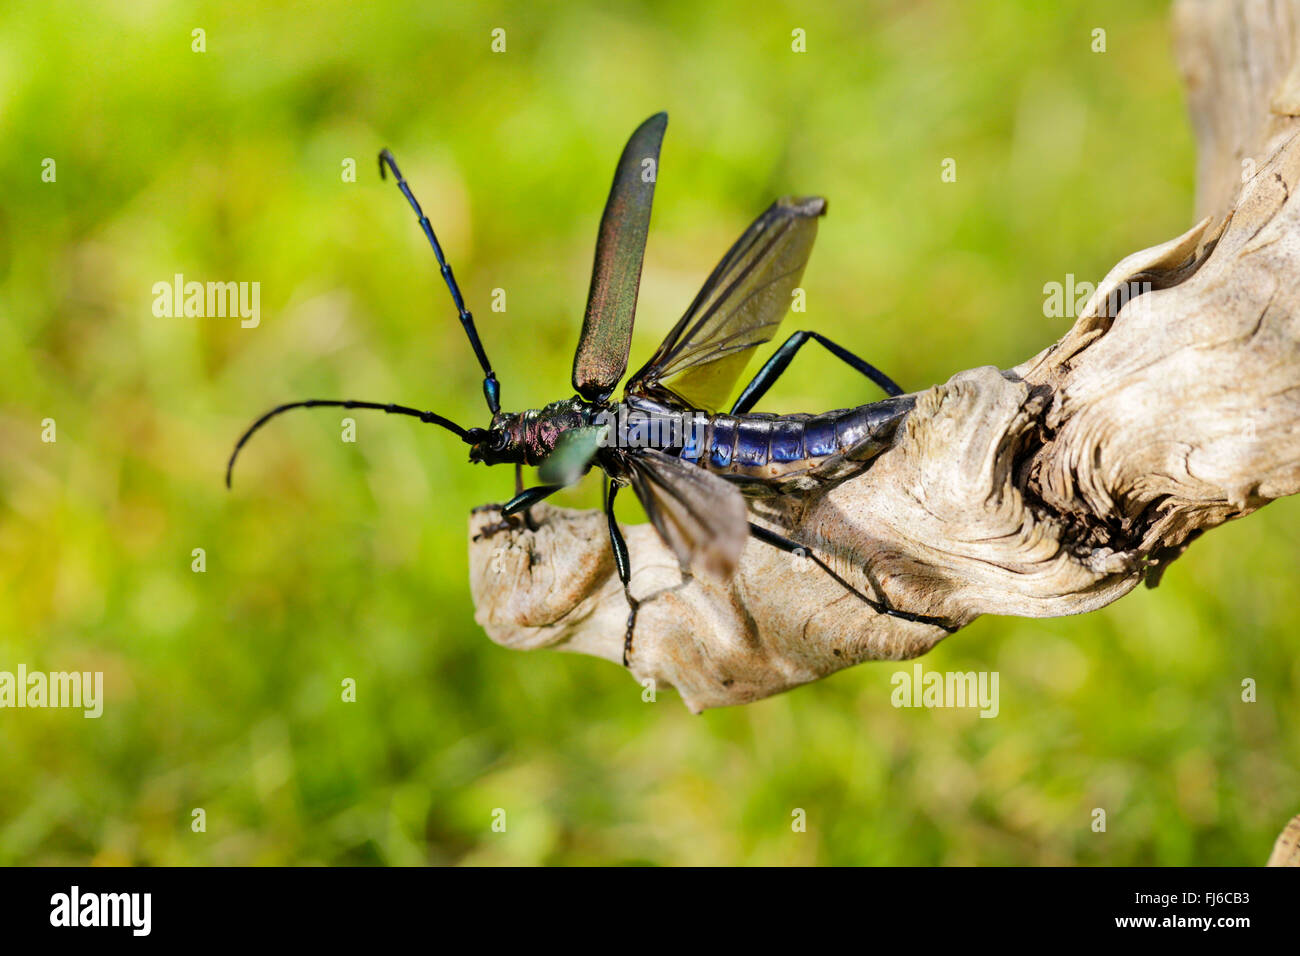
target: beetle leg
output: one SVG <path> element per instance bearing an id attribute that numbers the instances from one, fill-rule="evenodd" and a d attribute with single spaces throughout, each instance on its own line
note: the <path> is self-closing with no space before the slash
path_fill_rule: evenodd
<path id="1" fill-rule="evenodd" d="M 629 658 L 632 648 L 636 620 L 641 602 L 632 595 L 630 589 L 630 557 L 626 542 L 616 520 L 614 505 L 619 485 L 611 480 L 607 485 L 605 499 L 605 509 L 611 542 L 617 571 L 629 608 L 624 641 L 622 660 L 623 666 L 629 666 Z"/>
<path id="2" fill-rule="evenodd" d="M 531 501 L 529 504 L 523 508 L 522 513 L 525 527 L 531 532 L 535 532 L 539 529 L 531 511 Z M 517 463 L 515 469 L 515 501 L 523 493 L 524 489 L 522 468 L 522 464 Z"/>
<path id="3" fill-rule="evenodd" d="M 811 331 L 796 331 L 782 344 L 744 389 L 731 410 L 731 414 L 740 414 L 750 411 L 783 373 L 801 347 L 810 339 L 818 342 L 834 355 L 870 379 L 890 396 L 902 395 L 904 391 L 893 380 L 870 364 L 822 335 Z"/>
<path id="4" fill-rule="evenodd" d="M 911 613 L 893 608 L 887 603 L 869 597 L 854 587 L 807 547 L 751 522 L 749 526 L 751 535 L 761 541 L 788 553 L 798 553 L 808 558 L 843 587 L 858 597 L 876 612 L 911 622 L 937 626 L 950 633 L 955 633 L 958 629 L 939 618 Z"/>
<path id="5" fill-rule="evenodd" d="M 472 513 L 488 510 L 499 510 L 503 516 L 501 520 L 485 526 L 474 536 L 473 541 L 489 538 L 499 532 L 516 528 L 521 523 L 518 515 L 522 512 L 524 516 L 523 523 L 530 531 L 537 531 L 537 524 L 528 517 L 528 509 L 534 504 L 559 490 L 561 485 L 540 485 L 530 488 L 521 490 L 510 501 L 503 504 L 492 504 L 479 506 L 473 509 Z"/>
<path id="6" fill-rule="evenodd" d="M 501 520 L 482 526 L 477 533 L 473 536 L 472 541 L 476 542 L 482 540 L 490 539 L 499 533 L 516 528 L 516 523 L 509 518 L 503 518 Z M 497 506 L 484 506 L 484 510 L 495 510 Z"/>

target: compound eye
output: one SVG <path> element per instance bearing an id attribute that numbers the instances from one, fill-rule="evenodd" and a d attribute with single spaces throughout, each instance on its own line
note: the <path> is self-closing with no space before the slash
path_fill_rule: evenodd
<path id="1" fill-rule="evenodd" d="M 498 452 L 505 450 L 508 442 L 507 434 L 502 430 L 492 429 L 489 434 L 489 447 L 491 451 Z"/>

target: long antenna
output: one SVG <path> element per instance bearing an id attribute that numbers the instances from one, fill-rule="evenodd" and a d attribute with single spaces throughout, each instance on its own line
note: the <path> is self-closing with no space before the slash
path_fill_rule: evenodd
<path id="1" fill-rule="evenodd" d="M 226 487 L 230 488 L 234 464 L 241 450 L 255 432 L 277 415 L 296 408 L 331 407 L 370 409 L 415 417 L 426 423 L 437 424 L 456 434 L 467 444 L 473 444 L 486 434 L 484 429 L 478 428 L 465 429 L 446 418 L 434 413 L 391 403 L 387 404 L 362 401 L 319 400 L 313 399 L 283 404 L 270 410 L 254 422 L 239 439 L 229 460 L 226 475 Z"/>
<path id="2" fill-rule="evenodd" d="M 386 178 L 385 165 L 391 170 L 399 188 L 413 209 L 437 259 L 442 276 L 451 294 L 462 324 L 479 363 L 485 374 L 483 390 L 490 411 L 494 416 L 499 410 L 499 384 L 486 355 L 478 335 L 472 315 L 466 308 L 451 267 L 446 260 L 441 247 L 429 221 L 401 173 L 391 152 L 385 148 L 379 152 L 379 170 L 381 179 Z"/>

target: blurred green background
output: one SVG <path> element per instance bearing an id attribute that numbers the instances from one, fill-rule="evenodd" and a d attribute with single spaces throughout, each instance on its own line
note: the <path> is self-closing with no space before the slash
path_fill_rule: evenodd
<path id="1" fill-rule="evenodd" d="M 821 192 L 831 201 L 805 281 L 810 314 L 799 317 L 918 389 L 974 365 L 1012 366 L 1062 335 L 1071 319 L 1043 317 L 1044 282 L 1099 279 L 1121 256 L 1180 234 L 1192 221 L 1194 152 L 1163 2 L 1043 3 L 708 4 L 160 3 L 5 4 L 0 20 L 0 670 L 103 670 L 107 700 L 99 721 L 69 710 L 0 710 L 0 863 L 321 864 L 522 863 L 1259 864 L 1300 801 L 1300 680 L 1294 620 L 1300 509 L 1290 500 L 1209 535 L 1171 568 L 1162 585 L 1075 620 L 982 619 L 923 659 L 925 669 L 1000 671 L 1001 716 L 890 707 L 892 663 L 861 666 L 772 700 L 692 717 L 670 692 L 650 706 L 621 668 L 591 658 L 496 648 L 473 622 L 464 546 L 467 509 L 510 493 L 511 473 L 469 467 L 455 438 L 409 421 L 357 413 L 357 443 L 340 442 L 339 412 L 296 412 L 251 444 L 230 494 L 220 480 L 234 437 L 270 404 L 314 395 L 401 401 L 484 425 L 478 371 L 408 206 L 374 171 L 377 149 L 391 146 L 440 233 L 513 409 L 565 397 L 599 213 L 624 138 L 650 112 L 670 111 L 632 362 L 648 356 L 730 241 L 777 194 Z M 153 316 L 151 286 L 180 272 L 190 279 L 261 282 L 261 323 Z M 855 374 L 814 350 L 802 355 L 762 407 L 821 411 L 874 398 Z M 1108 810 L 1107 833 L 1091 832 L 1092 807 Z M 1259 682 L 1258 703 L 1240 702 L 1245 677 Z M 41 442 L 42 419 L 57 420 L 57 443 Z M 507 290 L 507 312 L 490 310 L 492 289 Z M 340 701 L 343 679 L 357 680 L 357 702 Z M 793 809 L 807 811 L 807 833 L 791 832 Z M 561 500 L 593 504 L 594 483 Z M 207 572 L 191 571 L 192 549 L 206 549 Z M 490 51 L 493 28 L 506 30 L 506 53 Z M 793 29 L 806 30 L 807 53 L 791 52 Z M 940 182 L 946 157 L 957 160 L 957 182 Z M 507 832 L 491 831 L 493 809 L 507 810 Z M 206 30 L 206 53 L 191 52 L 193 28 Z M 1093 28 L 1106 29 L 1106 53 L 1091 51 Z M 57 182 L 41 182 L 44 158 L 56 159 Z M 206 833 L 190 830 L 195 807 L 207 811 Z"/>

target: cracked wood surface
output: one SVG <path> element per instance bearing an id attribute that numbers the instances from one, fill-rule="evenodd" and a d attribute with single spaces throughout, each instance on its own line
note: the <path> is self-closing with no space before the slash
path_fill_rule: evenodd
<path id="1" fill-rule="evenodd" d="M 1088 612 L 1120 598 L 1144 580 L 1150 582 L 1201 533 L 1300 489 L 1300 208 L 1290 199 L 1300 180 L 1300 65 L 1296 59 L 1300 4 L 1193 0 L 1175 7 L 1176 42 L 1197 134 L 1199 222 L 1182 236 L 1122 259 L 1099 286 L 1069 333 L 1015 369 L 975 368 L 921 393 L 893 446 L 863 474 L 821 493 L 754 504 L 754 519 L 806 544 L 863 592 L 886 596 L 895 607 L 965 625 L 983 613 L 1041 617 Z M 751 540 L 734 579 L 724 584 L 699 576 L 680 588 L 676 561 L 648 525 L 625 527 L 632 558 L 634 595 L 663 593 L 642 605 L 630 668 L 636 678 L 676 688 L 692 711 L 758 700 L 863 661 L 915 658 L 948 635 L 940 628 L 878 615 L 807 561 Z M 479 621 L 494 641 L 518 649 L 553 648 L 620 661 L 626 610 L 601 512 L 536 507 L 540 527 L 470 543 L 471 583 Z M 496 514 L 471 516 L 471 535 Z"/>

